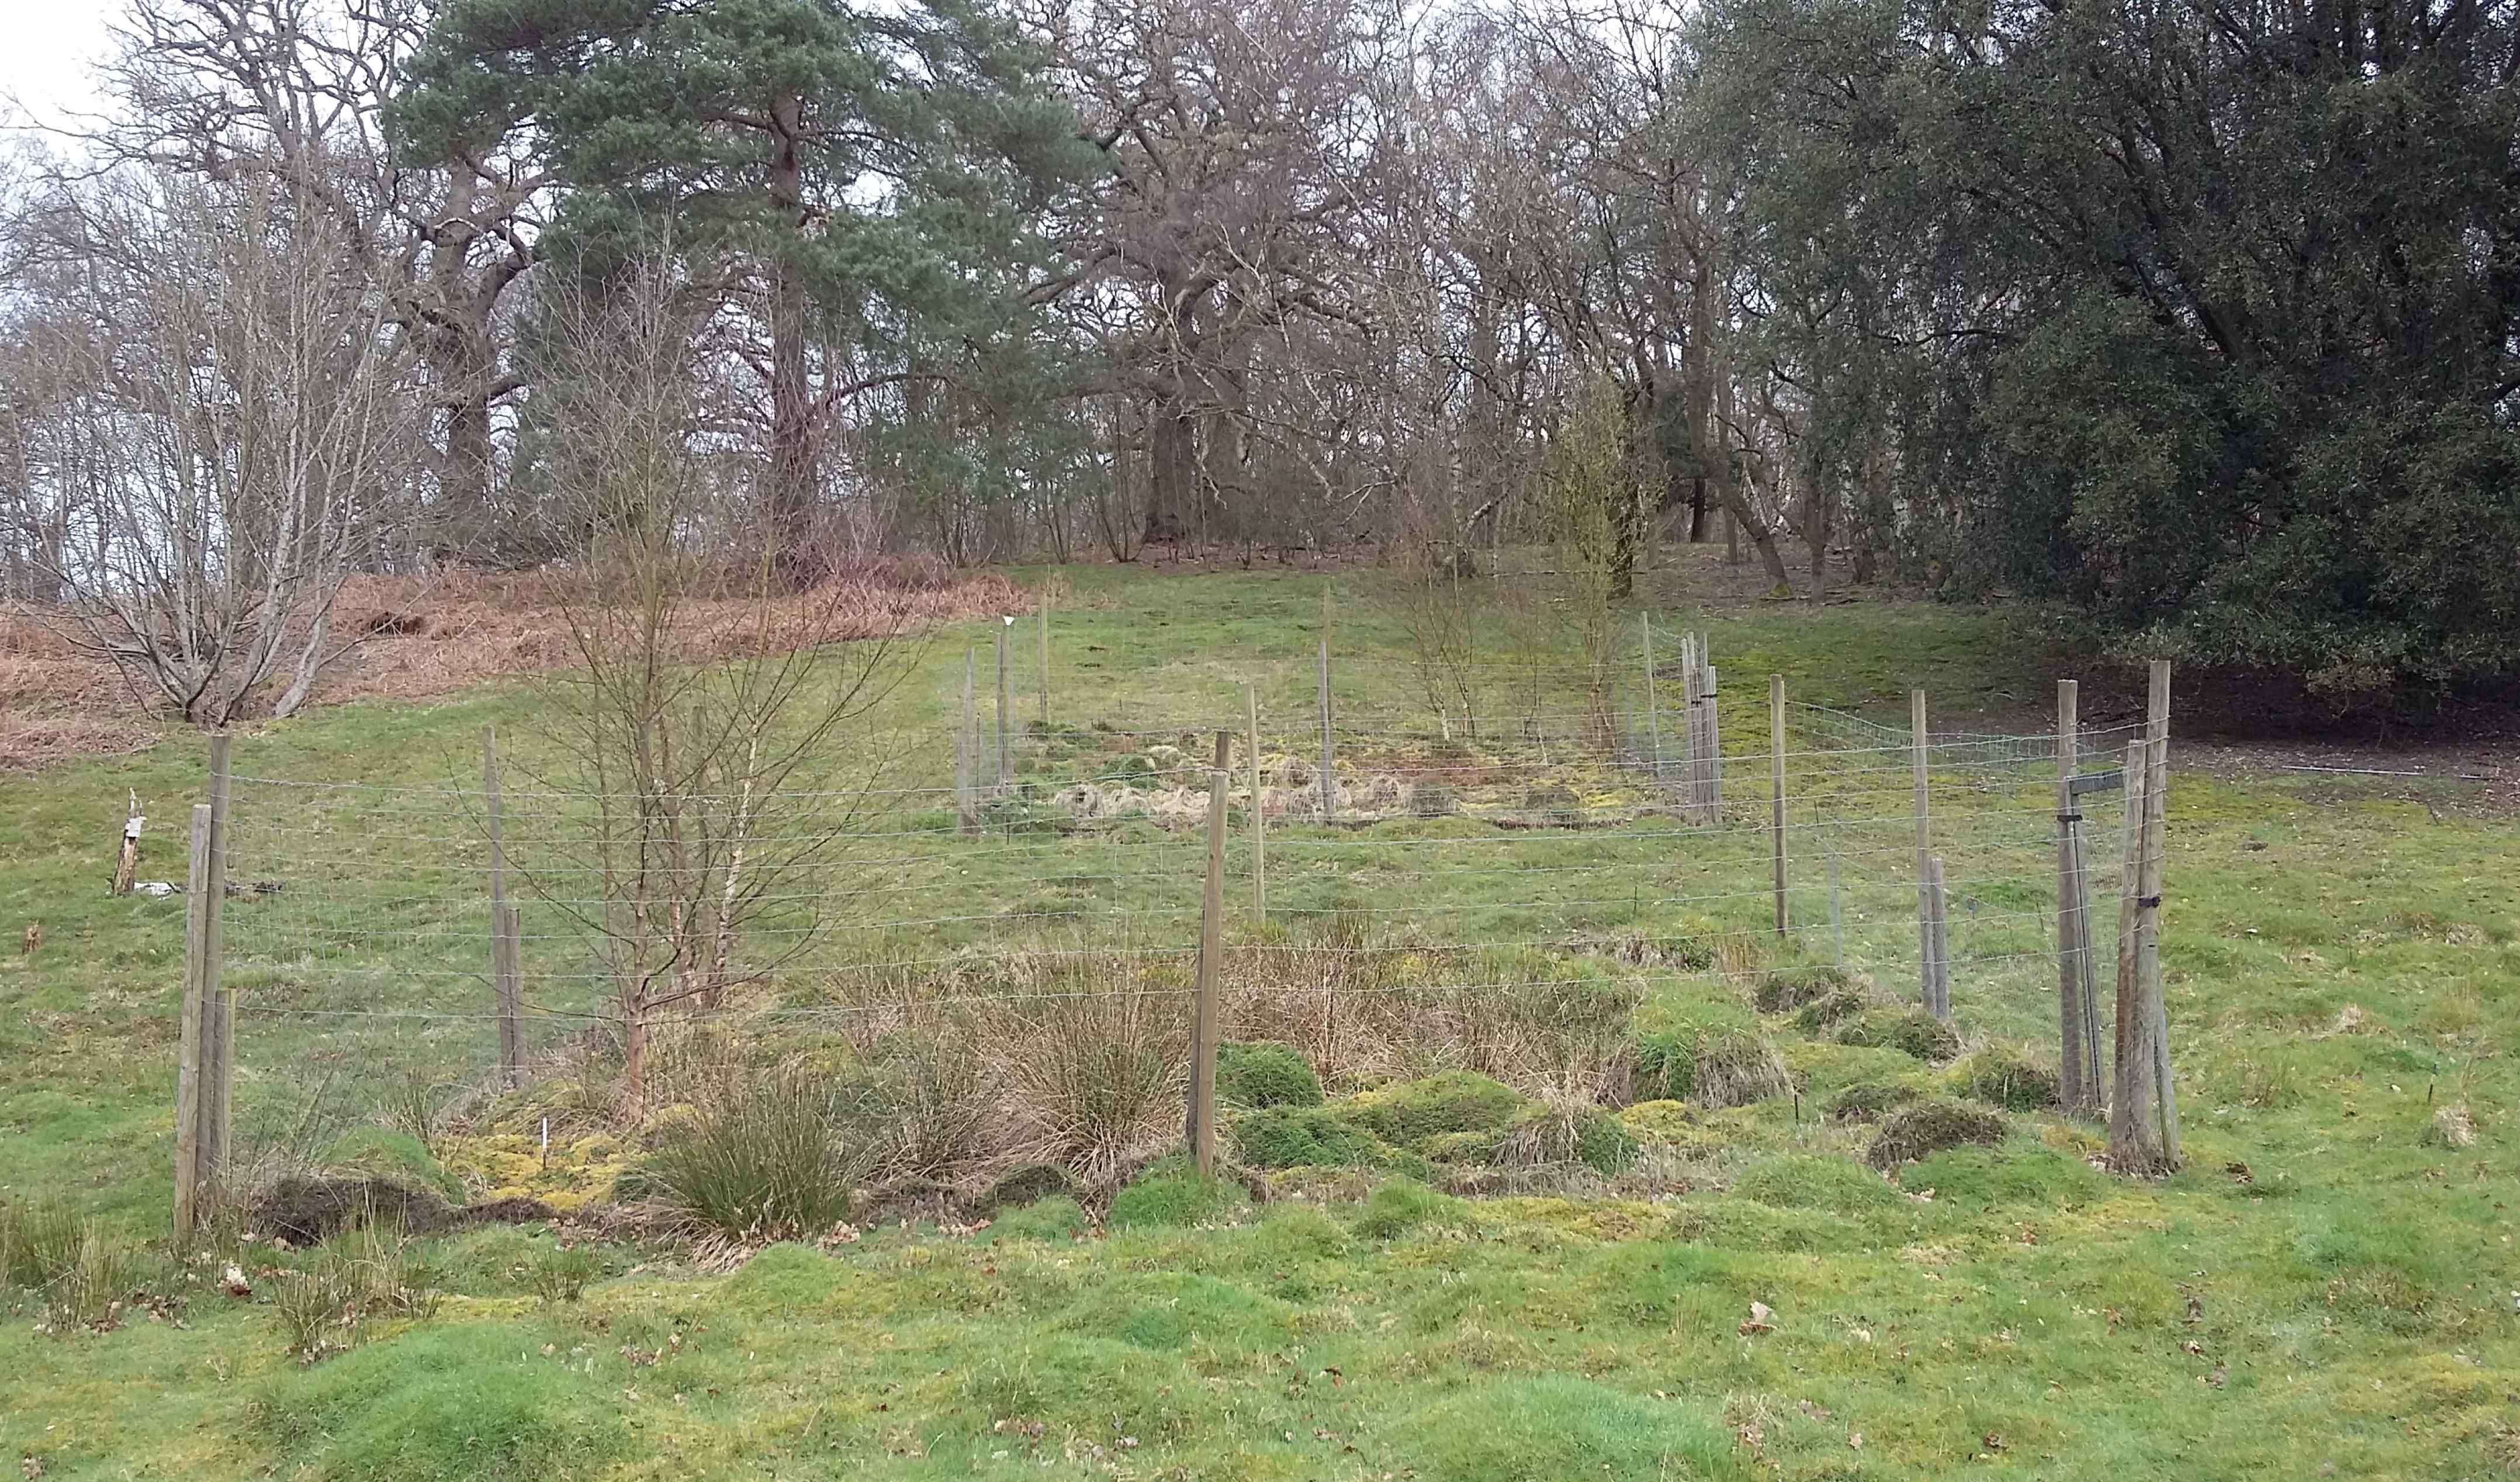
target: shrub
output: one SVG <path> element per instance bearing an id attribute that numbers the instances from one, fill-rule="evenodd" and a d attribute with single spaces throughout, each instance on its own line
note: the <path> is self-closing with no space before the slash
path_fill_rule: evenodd
<path id="1" fill-rule="evenodd" d="M 1951 1070 L 1952 1086 L 1960 1095 L 2009 1110 L 2030 1111 L 2055 1106 L 2059 1101 L 2058 1074 L 2036 1064 L 2010 1047 L 1989 1047 L 1964 1057 Z"/>
<path id="2" fill-rule="evenodd" d="M 878 1144 L 863 1112 L 826 1079 L 790 1066 L 743 1080 L 666 1138 L 642 1165 L 661 1203 L 692 1223 L 751 1238 L 805 1235 L 838 1223 L 848 1212 L 853 1190 L 874 1166 Z"/>
<path id="3" fill-rule="evenodd" d="M 1894 1049 L 1930 1064 L 1952 1059 L 1959 1052 L 1958 1038 L 1952 1028 L 1919 1010 L 1868 1010 L 1838 1025 L 1835 1036 L 1839 1043 L 1854 1046 Z"/>
<path id="4" fill-rule="evenodd" d="M 555 1245 L 540 1251 L 529 1268 L 529 1283 L 535 1295 L 547 1304 L 573 1303 L 580 1300 L 589 1281 L 601 1274 L 601 1265 L 595 1253 L 584 1245 Z"/>
<path id="5" fill-rule="evenodd" d="M 1321 1083 L 1311 1063 L 1298 1052 L 1286 1046 L 1268 1043 L 1228 1042 L 1219 1047 L 1216 1079 L 1217 1096 L 1226 1102 L 1255 1108 L 1285 1106 L 1307 1107 L 1320 1105 L 1324 1099 Z"/>
<path id="6" fill-rule="evenodd" d="M 1296 1167 L 1387 1167 L 1405 1156 L 1386 1143 L 1327 1107 L 1281 1106 L 1267 1107 L 1238 1117 L 1232 1125 L 1232 1141 L 1238 1160 L 1253 1167 L 1273 1170 Z"/>
<path id="7" fill-rule="evenodd" d="M 1922 1094 L 1914 1088 L 1900 1081 L 1859 1081 L 1843 1089 L 1829 1103 L 1827 1113 L 1831 1119 L 1842 1122 L 1877 1122 L 1890 1111 L 1919 1100 Z"/>
<path id="8" fill-rule="evenodd" d="M 1754 1032 L 1724 1026 L 1694 1026 L 1641 1036 L 1634 1053 L 1633 1100 L 1684 1100 L 1714 1108 L 1752 1103 L 1790 1089 L 1791 1082 L 1785 1066 L 1769 1044 Z"/>
<path id="9" fill-rule="evenodd" d="M 1371 1091 L 1347 1100 L 1337 1110 L 1344 1119 L 1394 1145 L 1421 1151 L 1437 1138 L 1463 1133 L 1502 1133 L 1529 1104 L 1523 1097 L 1493 1078 L 1466 1071 L 1449 1071 L 1434 1076 Z"/>
<path id="10" fill-rule="evenodd" d="M 1176 1156 L 1159 1160 L 1114 1196 L 1107 1221 L 1113 1228 L 1183 1227 L 1213 1223 L 1237 1213 L 1247 1201 L 1242 1190 L 1229 1181 L 1200 1175 L 1188 1158 Z"/>
<path id="11" fill-rule="evenodd" d="M 1355 1233 L 1368 1239 L 1388 1240 L 1429 1225 L 1458 1226 L 1466 1222 L 1467 1207 L 1462 1199 L 1439 1192 L 1414 1181 L 1396 1180 L 1374 1190 L 1354 1222 Z"/>
<path id="12" fill-rule="evenodd" d="M 1970 1145 L 1992 1145 L 2001 1141 L 2006 1128 L 2002 1116 L 1992 1110 L 1956 1101 L 1928 1100 L 1902 1108 L 1886 1116 L 1864 1156 L 1874 1168 L 1887 1172 L 1905 1163 L 1944 1149 Z"/>
<path id="13" fill-rule="evenodd" d="M 1804 1007 L 1833 994 L 1858 992 L 1861 979 L 1846 969 L 1829 964 L 1773 969 L 1761 974 L 1753 996 L 1754 1005 L 1761 1013 L 1778 1014 Z"/>

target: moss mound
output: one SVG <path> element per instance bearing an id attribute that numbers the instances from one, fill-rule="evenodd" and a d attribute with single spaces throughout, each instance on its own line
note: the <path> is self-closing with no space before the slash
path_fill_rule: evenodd
<path id="1" fill-rule="evenodd" d="M 1634 1100 L 1682 1100 L 1716 1108 L 1752 1103 L 1791 1089 L 1790 1075 L 1772 1046 L 1755 1032 L 1727 1026 L 1688 1026 L 1641 1036 L 1634 1050 L 1632 1085 Z"/>
<path id="2" fill-rule="evenodd" d="M 1411 1157 L 1328 1107 L 1277 1105 L 1246 1113 L 1232 1122 L 1231 1137 L 1237 1159 L 1249 1166 L 1274 1170 L 1300 1167 L 1391 1167 L 1409 1161 Z"/>
<path id="3" fill-rule="evenodd" d="M 1956 1031 L 1923 1011 L 1874 1009 L 1864 1011 L 1838 1025 L 1834 1036 L 1840 1044 L 1897 1050 L 1926 1063 L 1940 1063 L 1956 1056 L 1960 1049 Z"/>
<path id="4" fill-rule="evenodd" d="M 1178 1155 L 1158 1161 L 1114 1196 L 1107 1220 L 1113 1229 L 1182 1227 L 1218 1223 L 1239 1212 L 1247 1201 L 1243 1190 L 1228 1181 L 1200 1175 L 1189 1159 Z"/>
<path id="5" fill-rule="evenodd" d="M 1900 1109 L 1886 1116 L 1864 1157 L 1872 1167 L 1887 1172 L 1904 1164 L 1949 1148 L 1974 1145 L 1990 1145 L 2001 1141 L 2006 1129 L 2002 1115 L 1984 1107 L 1952 1100 L 1929 1100 Z"/>
<path id="6" fill-rule="evenodd" d="M 1436 1191 L 1413 1181 L 1399 1180 L 1375 1190 L 1352 1225 L 1357 1235 L 1370 1239 L 1392 1239 L 1418 1229 L 1430 1226 L 1458 1227 L 1466 1222 L 1467 1207 L 1462 1199 Z"/>
<path id="7" fill-rule="evenodd" d="M 1858 1082 L 1845 1088 L 1828 1104 L 1827 1113 L 1833 1121 L 1863 1123 L 1877 1122 L 1890 1111 L 1920 1100 L 1923 1093 L 1902 1082 L 1873 1080 Z"/>
<path id="8" fill-rule="evenodd" d="M 1753 1003 L 1761 1013 L 1781 1015 L 1836 994 L 1860 995 L 1861 979 L 1844 968 L 1829 964 L 1773 969 L 1762 974 L 1753 993 Z"/>
<path id="9" fill-rule="evenodd" d="M 1256 1108 L 1282 1106 L 1315 1107 L 1324 1101 L 1322 1085 L 1312 1065 L 1302 1055 L 1289 1047 L 1267 1043 L 1228 1042 L 1219 1047 L 1216 1087 L 1219 1099 L 1233 1104 Z"/>
<path id="10" fill-rule="evenodd" d="M 1431 1152 L 1430 1145 L 1437 1139 L 1468 1133 L 1503 1134 L 1530 1104 L 1525 1098 L 1495 1079 L 1466 1071 L 1453 1071 L 1362 1093 L 1338 1104 L 1339 1117 L 1388 1144 L 1414 1151 Z"/>
<path id="11" fill-rule="evenodd" d="M 1950 1071 L 1952 1089 L 1961 1096 L 2013 1111 L 2030 1111 L 2052 1107 L 2059 1103 L 2059 1081 L 2057 1073 L 2036 1064 L 2015 1049 L 1998 1046 L 1981 1050 L 1959 1060 Z"/>
<path id="12" fill-rule="evenodd" d="M 1745 1171 L 1735 1183 L 1732 1193 L 1777 1209 L 1811 1209 L 1851 1215 L 1897 1204 L 1902 1196 L 1879 1178 L 1842 1157 L 1800 1154 L 1781 1154 L 1760 1160 Z"/>
<path id="13" fill-rule="evenodd" d="M 1864 995 L 1854 990 L 1841 988 L 1831 990 L 1802 1004 L 1795 1014 L 1795 1026 L 1808 1033 L 1822 1033 L 1866 1010 L 1868 1002 Z"/>
<path id="14" fill-rule="evenodd" d="M 359 1173 L 412 1187 L 429 1189 L 451 1204 L 462 1204 L 467 1196 L 464 1186 L 417 1138 L 405 1133 L 375 1127 L 360 1127 L 344 1133 L 327 1148 L 320 1161 L 328 1169 L 341 1173 Z"/>
<path id="15" fill-rule="evenodd" d="M 1472 1161 L 1504 1166 L 1530 1167 L 1580 1163 L 1607 1176 L 1622 1171 L 1634 1162 L 1641 1148 L 1638 1139 L 1617 1119 L 1596 1107 L 1580 1107 L 1566 1112 L 1536 1104 L 1526 1109 L 1500 1133 L 1463 1133 L 1438 1140 L 1436 1155 L 1448 1161 Z"/>

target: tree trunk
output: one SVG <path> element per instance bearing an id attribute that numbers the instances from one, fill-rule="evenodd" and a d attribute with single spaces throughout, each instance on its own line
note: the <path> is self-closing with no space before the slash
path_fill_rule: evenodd
<path id="1" fill-rule="evenodd" d="M 491 346 L 485 326 L 467 325 L 433 337 L 432 371 L 437 379 L 447 419 L 443 459 L 439 473 L 440 502 L 438 549 L 460 560 L 479 560 L 491 554 L 484 549 L 495 538 L 488 509 L 493 452 L 489 390 L 492 374 Z"/>
<path id="2" fill-rule="evenodd" d="M 1184 407 L 1177 392 L 1168 392 L 1148 408 L 1147 420 L 1150 473 L 1144 532 L 1145 542 L 1180 543 L 1188 535 L 1197 496 L 1198 465 L 1195 415 Z"/>
<path id="3" fill-rule="evenodd" d="M 806 310 L 804 292 L 788 262 L 775 260 L 769 266 L 771 356 L 771 440 L 767 494 L 773 554 L 788 585 L 802 590 L 820 576 L 813 545 L 815 491 L 814 427 L 805 367 Z M 799 99 L 788 97 L 776 100 L 770 112 L 777 148 L 771 166 L 770 193 L 783 221 L 795 228 L 804 225 L 801 163 L 798 151 L 802 107 Z"/>

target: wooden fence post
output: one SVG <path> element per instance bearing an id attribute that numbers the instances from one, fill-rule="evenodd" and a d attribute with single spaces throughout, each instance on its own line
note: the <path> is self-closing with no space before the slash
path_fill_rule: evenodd
<path id="1" fill-rule="evenodd" d="M 1720 682 L 1718 669 L 1709 662 L 1703 668 L 1702 690 L 1707 786 L 1706 813 L 1709 823 L 1720 825 L 1722 816 L 1723 777 L 1723 758 L 1720 726 Z M 1711 646 L 1701 636 L 1700 650 L 1702 660 Z"/>
<path id="2" fill-rule="evenodd" d="M 1663 779 L 1663 763 L 1659 728 L 1659 718 L 1653 658 L 1650 612 L 1640 612 L 1644 694 L 1648 732 L 1650 775 L 1654 788 L 1659 789 Z"/>
<path id="3" fill-rule="evenodd" d="M 1698 811 L 1702 803 L 1702 746 L 1699 729 L 1698 670 L 1694 635 L 1684 631 L 1681 641 L 1681 663 L 1683 683 L 1683 793 L 1684 815 L 1689 822 L 1702 822 Z"/>
<path id="4" fill-rule="evenodd" d="M 204 1093 L 201 1133 L 201 1187 L 218 1192 L 231 1160 L 233 1134 L 231 1118 L 235 1003 L 233 990 L 222 985 L 224 902 L 227 883 L 231 794 L 230 737 L 222 733 L 209 739 L 209 857 L 204 895 L 205 924 L 202 935 L 203 1037 Z"/>
<path id="5" fill-rule="evenodd" d="M 2150 663 L 2146 735 L 2147 756 L 2141 878 L 2139 965 L 2141 992 L 2146 1006 L 2161 1150 L 2168 1167 L 2177 1168 L 2182 1160 L 2182 1145 L 2175 1087 L 2171 1068 L 2160 948 L 2160 914 L 2166 854 L 2166 811 L 2171 671 L 2170 661 L 2158 659 Z"/>
<path id="6" fill-rule="evenodd" d="M 500 767 L 494 727 L 483 728 L 484 807 L 489 851 L 490 953 L 497 1027 L 500 1081 L 511 1089 L 520 1083 L 522 1055 L 519 937 L 516 913 L 507 891 Z"/>
<path id="7" fill-rule="evenodd" d="M 1215 1081 L 1218 1045 L 1221 1035 L 1221 1006 L 1219 997 L 1222 940 L 1224 846 L 1230 776 L 1221 766 L 1211 772 L 1206 863 L 1193 1010 L 1190 1102 L 1188 1110 L 1191 1149 L 1196 1166 L 1202 1175 L 1213 1172 L 1216 1124 Z M 1227 745 L 1226 733 L 1219 733 L 1220 761 Z"/>
<path id="8" fill-rule="evenodd" d="M 113 897 L 127 896 L 134 887 L 140 852 L 140 838 L 144 823 L 135 789 L 127 789 L 127 810 L 117 853 L 116 862 L 109 892 Z"/>
<path id="9" fill-rule="evenodd" d="M 1932 907 L 1932 867 L 1929 795 L 1929 739 L 1925 692 L 1920 689 L 1912 692 L 1912 771 L 1920 954 L 1920 995 L 1923 1009 L 1938 1015 Z"/>
<path id="10" fill-rule="evenodd" d="M 977 832 L 977 815 L 974 803 L 975 739 L 974 694 L 975 654 L 973 648 L 967 645 L 966 660 L 961 697 L 960 718 L 956 738 L 956 797 L 958 832 L 966 836 Z"/>
<path id="11" fill-rule="evenodd" d="M 2090 1066 L 2097 1047 L 2087 1042 L 2089 973 L 2088 906 L 2080 849 L 2082 814 L 2074 784 L 2079 766 L 2078 681 L 2059 680 L 2056 687 L 2058 1009 L 2060 1037 L 2060 1100 L 2067 1112 L 2086 1113 L 2096 1103 L 2097 1087 Z"/>
<path id="12" fill-rule="evenodd" d="M 1326 633 L 1320 640 L 1318 653 L 1318 681 L 1322 758 L 1320 783 L 1323 818 L 1326 824 L 1335 822 L 1335 799 L 1333 727 L 1329 651 Z"/>
<path id="13" fill-rule="evenodd" d="M 1772 807 L 1771 820 L 1775 928 L 1780 939 L 1788 936 L 1788 856 L 1785 831 L 1787 807 L 1786 798 L 1785 682 L 1781 674 L 1774 674 L 1771 681 L 1770 700 L 1772 770 Z"/>
<path id="14" fill-rule="evenodd" d="M 1050 619 L 1051 600 L 1046 587 L 1040 599 L 1038 627 L 1039 652 L 1039 724 L 1046 737 L 1050 723 L 1051 681 L 1050 676 Z"/>
<path id="15" fill-rule="evenodd" d="M 178 1242 L 189 1242 L 195 1235 L 198 1215 L 204 1032 L 206 1023 L 202 945 L 207 923 L 207 894 L 212 810 L 207 802 L 193 805 L 191 819 L 184 970 L 178 1040 L 178 1079 L 175 1109 L 176 1135 L 173 1222 Z"/>

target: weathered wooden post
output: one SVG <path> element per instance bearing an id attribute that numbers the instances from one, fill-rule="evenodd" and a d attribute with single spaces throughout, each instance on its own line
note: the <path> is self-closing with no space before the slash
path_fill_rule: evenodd
<path id="1" fill-rule="evenodd" d="M 110 895 L 116 897 L 127 896 L 134 887 L 140 851 L 140 839 L 145 821 L 141 812 L 135 789 L 127 789 L 127 807 L 114 871 L 110 887 Z"/>
<path id="2" fill-rule="evenodd" d="M 1775 928 L 1780 939 L 1788 936 L 1788 855 L 1785 830 L 1787 809 L 1786 797 L 1785 683 L 1781 674 L 1772 674 L 1770 700 L 1772 771 L 1772 800 L 1771 821 Z"/>
<path id="3" fill-rule="evenodd" d="M 1051 600 L 1046 587 L 1040 599 L 1038 626 L 1039 665 L 1039 724 L 1046 738 L 1050 723 L 1051 681 L 1050 676 L 1050 621 Z"/>
<path id="4" fill-rule="evenodd" d="M 2150 1018 L 2142 1002 L 2139 953 L 2143 865 L 2148 805 L 2147 745 L 2140 740 L 2129 742 L 2124 774 L 2125 816 L 2123 820 L 2112 1086 L 2109 1113 L 2108 1159 L 2120 1172 L 2148 1173 L 2160 1171 L 2163 1161 L 2155 1103 L 2159 1085 L 2150 1042 Z"/>
<path id="5" fill-rule="evenodd" d="M 501 1085 L 513 1088 L 522 1079 L 521 1002 L 519 938 L 516 913 L 507 892 L 500 766 L 494 726 L 483 728 L 484 813 L 489 850 L 490 950 Z"/>
<path id="6" fill-rule="evenodd" d="M 1230 776 L 1221 766 L 1211 772 L 1207 841 L 1208 846 L 1194 992 L 1191 1077 L 1188 1113 L 1189 1139 L 1194 1163 L 1203 1175 L 1213 1172 L 1216 1124 L 1215 1080 L 1218 1044 L 1221 1037 L 1221 1005 L 1219 995 L 1222 942 L 1224 848 Z M 1227 745 L 1226 733 L 1219 733 L 1220 759 Z"/>

